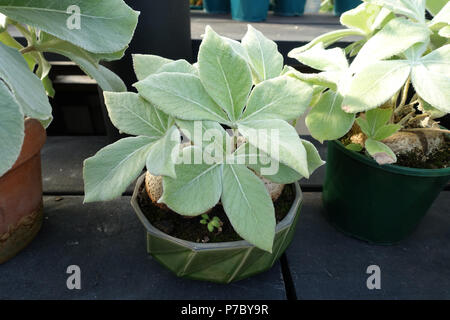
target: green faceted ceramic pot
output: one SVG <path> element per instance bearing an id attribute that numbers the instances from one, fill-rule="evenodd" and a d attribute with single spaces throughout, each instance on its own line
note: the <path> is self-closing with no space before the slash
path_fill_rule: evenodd
<path id="1" fill-rule="evenodd" d="M 294 235 L 303 199 L 302 193 L 298 183 L 295 183 L 296 195 L 291 208 L 287 215 L 276 227 L 276 233 L 272 254 L 260 249 L 245 241 L 240 241 L 217 243 L 197 243 L 179 239 L 164 233 L 152 225 L 144 215 L 138 203 L 138 195 L 141 187 L 144 182 L 144 175 L 138 179 L 131 203 L 138 217 L 145 227 L 147 234 L 147 251 L 156 260 L 165 267 L 173 272 L 178 276 L 198 280 L 222 283 L 228 283 L 244 279 L 265 271 L 269 270 L 280 257 L 290 244 Z"/>
<path id="2" fill-rule="evenodd" d="M 450 179 L 450 168 L 440 169 L 416 169 L 390 165 L 380 166 L 373 160 L 362 154 L 346 149 L 343 144 L 338 141 L 329 141 L 328 146 L 328 151 L 326 175 L 323 191 L 323 201 L 327 220 L 338 229 L 347 234 L 372 243 L 381 244 L 394 244 L 405 238 L 413 232 L 434 201 Z"/>

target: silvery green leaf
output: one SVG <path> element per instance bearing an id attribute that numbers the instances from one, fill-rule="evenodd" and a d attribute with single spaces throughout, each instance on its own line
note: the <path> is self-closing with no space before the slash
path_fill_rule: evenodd
<path id="1" fill-rule="evenodd" d="M 139 13 L 134 11 L 121 0 L 96 1 L 88 0 L 60 0 L 56 1 L 40 0 L 33 0 L 31 4 L 29 0 L 0 0 L 0 11 L 8 17 L 21 23 L 35 27 L 63 40 L 70 42 L 88 51 L 96 53 L 109 53 L 119 51 L 126 47 L 131 40 L 138 21 L 138 17 Z M 79 8 L 80 28 L 68 28 L 71 17 L 75 17 L 75 11 L 67 10 L 71 8 Z"/>
<path id="2" fill-rule="evenodd" d="M 94 156 L 85 160 L 83 173 L 84 179 L 85 198 L 83 202 L 107 201 L 119 197 L 125 190 L 139 175 L 144 167 L 147 155 L 155 140 L 148 137 L 132 137 L 122 139 L 102 149 Z"/>
<path id="3" fill-rule="evenodd" d="M 19 156 L 24 138 L 24 117 L 20 110 L 20 108 L 9 90 L 4 83 L 0 79 L 0 115 L 1 113 L 0 122 L 0 177 L 10 169 L 14 164 Z"/>
<path id="4" fill-rule="evenodd" d="M 265 178 L 275 183 L 284 184 L 294 183 L 302 178 L 301 174 L 287 166 L 269 157 L 266 153 L 247 143 L 245 143 L 238 148 L 229 159 L 233 159 L 226 164 L 245 164 L 247 167 L 256 172 Z"/>
<path id="5" fill-rule="evenodd" d="M 157 70 L 157 73 L 167 72 L 171 72 L 186 73 L 191 74 L 198 75 L 197 69 L 195 67 L 185 60 L 176 60 L 163 65 L 162 67 Z"/>
<path id="6" fill-rule="evenodd" d="M 169 59 L 154 55 L 134 54 L 132 56 L 134 69 L 136 76 L 139 81 L 143 80 L 150 75 L 154 74 L 163 66 L 169 63 L 174 61 Z"/>
<path id="7" fill-rule="evenodd" d="M 374 31 L 373 25 L 376 22 L 382 8 L 379 6 L 367 3 L 363 3 L 355 8 L 351 10 L 345 12 L 341 15 L 340 20 L 341 24 L 346 26 L 351 29 L 352 28 L 356 29 L 368 35 Z"/>
<path id="8" fill-rule="evenodd" d="M 438 49 L 423 57 L 418 62 L 412 62 L 412 72 L 411 79 L 414 87 L 418 95 L 434 107 L 444 112 L 449 113 L 450 111 L 450 65 L 448 61 L 450 60 L 450 45 L 446 45 Z"/>
<path id="9" fill-rule="evenodd" d="M 206 120 L 217 121 L 223 123 L 229 122 L 224 112 L 214 101 L 208 94 L 202 84 L 200 78 L 194 75 L 182 73 L 166 73 L 155 74 L 151 75 L 134 85 L 142 96 L 164 112 L 176 118 L 187 120 Z"/>
<path id="10" fill-rule="evenodd" d="M 281 76 L 260 83 L 255 86 L 249 98 L 247 106 L 241 118 L 245 120 L 266 120 L 271 119 L 294 120 L 301 116 L 306 110 L 312 98 L 312 86 L 288 76 Z"/>
<path id="11" fill-rule="evenodd" d="M 417 43 L 422 42 L 428 42 L 431 33 L 425 25 L 414 23 L 404 18 L 397 18 L 392 20 L 380 31 L 369 40 L 362 48 L 351 65 L 351 69 L 356 73 L 360 71 L 365 67 L 377 61 L 389 58 L 403 52 Z"/>
<path id="12" fill-rule="evenodd" d="M 271 120 L 251 120 L 244 122 L 238 124 L 238 129 L 250 144 L 265 152 L 272 158 L 290 167 L 298 172 L 304 177 L 309 178 L 307 158 L 307 154 L 298 134 L 294 128 L 284 120 L 273 119 Z"/>
<path id="13" fill-rule="evenodd" d="M 438 30 L 450 24 L 450 2 L 448 2 L 431 21 L 428 26 L 433 30 Z"/>
<path id="14" fill-rule="evenodd" d="M 181 137 L 179 132 L 176 126 L 172 126 L 165 134 L 162 138 L 155 142 L 149 152 L 146 161 L 146 165 L 147 169 L 152 175 L 157 176 L 168 176 L 172 178 L 176 179 L 175 166 L 179 152 L 180 146 Z"/>
<path id="15" fill-rule="evenodd" d="M 419 99 L 419 104 L 418 109 L 423 113 L 429 115 L 431 119 L 435 119 L 443 117 L 447 114 L 446 113 L 437 109 L 433 107 L 427 102 L 420 98 Z"/>
<path id="16" fill-rule="evenodd" d="M 7 46 L 14 48 L 20 51 L 20 50 L 24 48 L 15 38 L 11 36 L 9 32 L 4 32 L 0 33 L 0 42 L 1 42 Z M 34 56 L 30 53 L 22 55 L 23 57 L 26 61 L 28 65 L 30 70 L 34 70 L 36 65 L 36 62 Z"/>
<path id="17" fill-rule="evenodd" d="M 254 28 L 250 25 L 248 25 L 248 30 L 242 41 L 243 47 L 247 50 L 252 68 L 256 71 L 256 76 L 259 81 L 267 80 L 279 76 L 283 67 L 283 56 L 278 51 L 276 43 L 268 39 L 259 31 Z"/>
<path id="18" fill-rule="evenodd" d="M 404 15 L 410 18 L 419 22 L 425 22 L 425 10 L 426 0 L 364 0 L 365 2 L 375 4 L 381 6 L 383 6 L 397 14 Z"/>
<path id="19" fill-rule="evenodd" d="M 429 12 L 434 16 L 438 14 L 441 9 L 448 3 L 448 0 L 426 0 L 426 7 Z"/>
<path id="20" fill-rule="evenodd" d="M 301 141 L 307 153 L 309 174 L 311 175 L 320 167 L 326 163 L 321 159 L 321 158 L 319 153 L 315 146 L 310 142 L 306 140 L 301 139 Z"/>
<path id="21" fill-rule="evenodd" d="M 368 130 L 363 131 L 365 134 L 370 137 L 374 137 L 380 128 L 382 128 L 390 119 L 392 115 L 393 111 L 392 109 L 378 108 L 367 111 L 365 114 L 368 126 Z"/>
<path id="22" fill-rule="evenodd" d="M 203 164 L 177 164 L 175 167 L 176 175 L 176 179 L 167 176 L 163 177 L 163 194 L 161 199 L 157 202 L 164 203 L 172 210 L 182 215 L 191 216 L 196 216 L 204 213 L 215 206 L 218 202 L 222 193 L 222 164 L 215 164 L 211 165 Z M 182 151 L 189 152 L 187 148 Z"/>
<path id="23" fill-rule="evenodd" d="M 273 243 L 275 235 L 275 213 L 272 201 L 261 179 L 243 165 L 224 165 L 223 172 L 223 188 L 221 200 L 225 211 L 235 231 L 243 238 L 257 247 L 266 251 L 272 252 Z"/>
<path id="24" fill-rule="evenodd" d="M 450 38 L 450 26 L 446 26 L 439 30 L 439 35 L 442 37 L 446 38 Z"/>
<path id="25" fill-rule="evenodd" d="M 217 34 L 208 26 L 206 29 L 206 33 L 199 50 L 198 60 L 199 72 L 201 81 L 205 89 L 215 102 L 224 109 L 230 120 L 234 121 L 239 118 L 245 106 L 249 94 L 252 87 L 252 76 L 250 68 L 246 61 L 233 50 L 230 44 Z"/>
<path id="26" fill-rule="evenodd" d="M 338 90 L 337 89 L 337 84 L 340 78 L 339 76 L 339 72 L 331 72 L 309 73 L 302 73 L 291 67 L 287 67 L 284 75 L 289 76 L 302 81 L 310 84 L 317 87 L 317 86 L 329 88 L 334 91 Z"/>
<path id="27" fill-rule="evenodd" d="M 306 124 L 312 136 L 319 141 L 322 142 L 326 140 L 334 140 L 340 138 L 346 134 L 351 128 L 355 119 L 355 115 L 351 113 L 347 113 L 342 110 L 342 106 L 343 98 L 341 94 L 330 90 L 324 93 L 323 93 L 316 105 L 311 109 L 306 118 Z"/>
<path id="28" fill-rule="evenodd" d="M 0 42 L 0 55 L 2 63 L 0 65 L 0 77 L 7 85 L 10 88 L 15 99 L 19 105 L 23 114 L 29 117 L 41 120 L 46 120 L 50 119 L 52 110 L 42 83 L 38 77 L 30 71 L 27 63 L 20 53 L 15 49 L 9 47 Z"/>
<path id="29" fill-rule="evenodd" d="M 57 38 L 49 35 L 45 35 L 47 42 L 45 51 L 60 54 L 67 57 L 74 62 L 88 75 L 92 78 L 95 79 L 103 91 L 122 92 L 126 91 L 126 86 L 120 78 L 114 73 L 105 67 L 99 64 L 99 61 L 103 59 L 108 60 L 113 60 L 118 59 L 123 55 L 123 51 L 121 51 L 109 54 L 93 54 L 71 43 L 64 41 L 53 41 Z"/>
<path id="30" fill-rule="evenodd" d="M 344 52 L 341 48 L 324 49 L 323 43 L 320 43 L 308 50 L 294 54 L 290 56 L 296 59 L 302 63 L 307 65 L 315 69 L 323 71 L 337 71 L 344 70 L 348 68 L 348 62 Z"/>
<path id="31" fill-rule="evenodd" d="M 350 113 L 361 112 L 376 108 L 384 103 L 392 97 L 405 83 L 411 72 L 411 66 L 407 61 L 397 60 L 382 61 L 371 64 L 360 72 L 356 74 L 352 81 L 349 89 L 343 101 L 343 110 Z"/>
<path id="32" fill-rule="evenodd" d="M 301 47 L 294 49 L 288 53 L 288 57 L 293 58 L 300 53 L 305 51 L 315 46 L 320 43 L 323 43 L 323 46 L 326 48 L 338 41 L 344 38 L 354 36 L 365 36 L 364 32 L 354 29 L 345 29 L 341 30 L 337 30 L 330 32 L 324 34 L 317 37 L 307 44 Z"/>
<path id="33" fill-rule="evenodd" d="M 158 139 L 165 135 L 168 128 L 168 116 L 153 106 L 148 102 L 135 93 L 127 92 L 118 93 L 108 92 L 104 92 L 105 102 L 112 123 L 122 132 L 133 135 L 142 135 Z"/>
<path id="34" fill-rule="evenodd" d="M 385 144 L 379 141 L 374 140 L 369 138 L 370 139 L 367 139 L 365 143 L 365 147 L 367 151 L 374 159 L 378 164 L 382 165 L 387 164 L 391 164 L 397 162 L 397 158 L 393 151 Z"/>
<path id="35" fill-rule="evenodd" d="M 197 146 L 203 149 L 203 148 L 207 147 L 219 150 L 226 151 L 227 149 L 227 143 L 229 146 L 229 150 L 231 150 L 231 144 L 232 140 L 230 136 L 223 128 L 219 123 L 212 121 L 193 121 L 181 120 L 177 119 L 176 123 L 189 140 L 193 142 Z M 209 147 L 212 143 L 214 146 Z"/>

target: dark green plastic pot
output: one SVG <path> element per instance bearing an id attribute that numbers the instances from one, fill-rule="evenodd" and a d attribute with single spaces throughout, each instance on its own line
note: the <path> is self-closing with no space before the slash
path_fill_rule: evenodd
<path id="1" fill-rule="evenodd" d="M 230 0 L 203 0 L 203 3 L 204 9 L 207 13 L 216 14 L 226 14 L 230 12 Z"/>
<path id="2" fill-rule="evenodd" d="M 277 15 L 284 16 L 300 16 L 304 14 L 305 4 L 306 4 L 306 0 L 275 0 L 273 9 L 275 14 Z"/>
<path id="3" fill-rule="evenodd" d="M 361 4 L 363 2 L 360 0 L 335 0 L 334 3 L 334 13 L 336 16 L 340 16 L 342 14 L 347 11 L 355 8 Z"/>
<path id="4" fill-rule="evenodd" d="M 144 180 L 144 175 L 138 179 L 131 203 L 138 217 L 145 227 L 147 234 L 147 251 L 154 259 L 180 277 L 220 283 L 228 283 L 244 279 L 259 273 L 269 270 L 280 257 L 290 244 L 294 235 L 303 200 L 302 192 L 297 182 L 295 183 L 296 195 L 289 213 L 276 227 L 276 232 L 272 254 L 258 248 L 245 241 L 240 241 L 217 243 L 198 243 L 182 240 L 168 235 L 153 226 L 144 215 L 138 203 L 137 198 Z"/>
<path id="5" fill-rule="evenodd" d="M 328 151 L 326 175 L 323 191 L 323 201 L 325 209 L 325 215 L 329 222 L 344 233 L 369 242 L 379 244 L 394 244 L 411 234 L 415 229 L 441 191 L 450 179 L 450 168 L 442 169 L 416 169 L 390 165 L 380 166 L 373 160 L 362 154 L 348 150 L 339 141 L 329 141 L 328 146 Z"/>
<path id="6" fill-rule="evenodd" d="M 255 22 L 262 21 L 266 20 L 269 7 L 270 0 L 231 0 L 231 9 L 232 19 L 242 21 Z"/>

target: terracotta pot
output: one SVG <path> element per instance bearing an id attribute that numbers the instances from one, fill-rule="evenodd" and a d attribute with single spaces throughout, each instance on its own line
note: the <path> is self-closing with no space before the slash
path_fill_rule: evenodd
<path id="1" fill-rule="evenodd" d="M 20 251 L 28 245 L 38 232 L 42 224 L 43 216 L 42 183 L 40 151 L 44 144 L 46 139 L 46 133 L 39 121 L 32 119 L 25 119 L 25 138 L 19 158 L 11 169 L 0 178 L 0 264 L 5 262 L 13 257 Z"/>

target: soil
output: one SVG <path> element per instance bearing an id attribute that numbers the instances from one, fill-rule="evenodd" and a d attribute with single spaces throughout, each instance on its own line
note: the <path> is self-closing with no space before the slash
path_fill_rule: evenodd
<path id="1" fill-rule="evenodd" d="M 201 216 L 191 218 L 182 216 L 172 211 L 166 211 L 154 205 L 145 190 L 144 185 L 142 185 L 138 196 L 138 201 L 140 208 L 151 224 L 161 231 L 171 236 L 181 239 L 193 242 L 214 243 L 221 242 L 238 241 L 242 239 L 234 230 L 222 207 L 220 204 L 213 208 L 211 212 L 208 214 L 211 219 L 216 216 L 221 220 L 223 224 L 221 233 L 216 231 L 212 233 L 208 231 L 206 225 L 200 224 Z M 287 215 L 292 205 L 295 198 L 295 186 L 292 184 L 285 187 L 283 192 L 279 199 L 274 204 L 277 225 Z"/>

